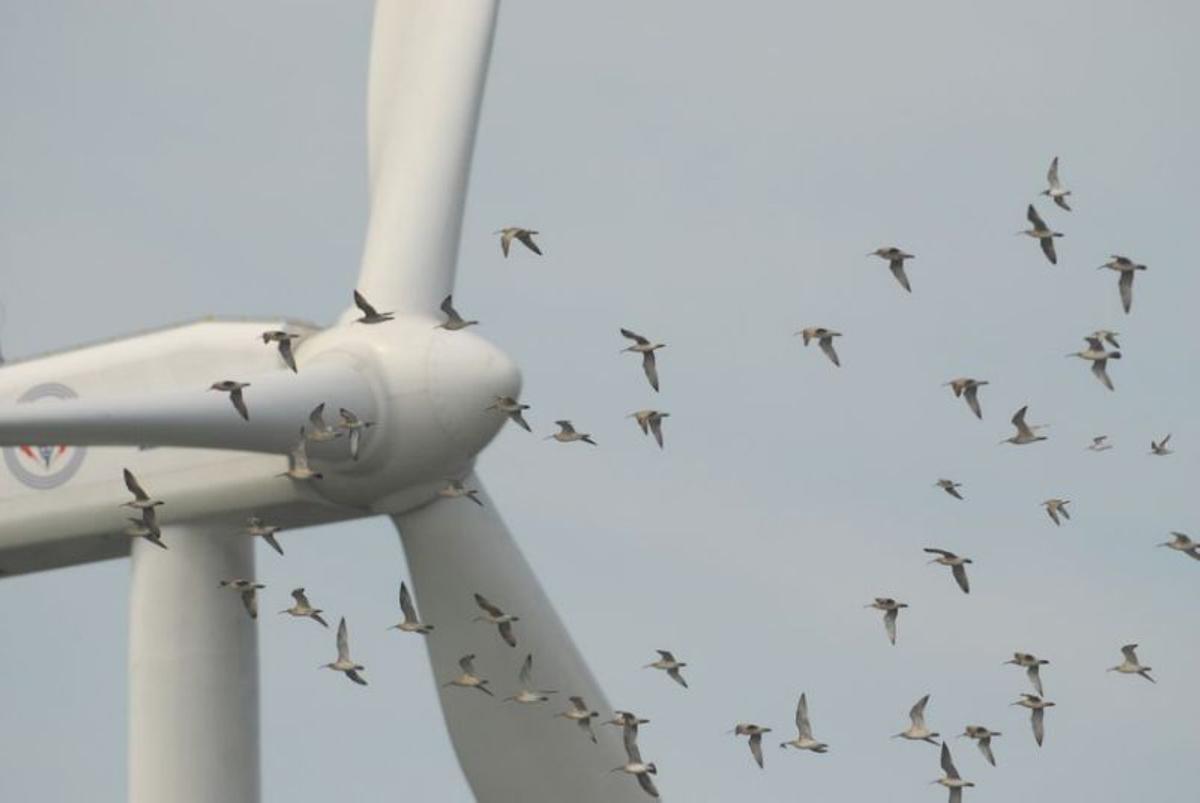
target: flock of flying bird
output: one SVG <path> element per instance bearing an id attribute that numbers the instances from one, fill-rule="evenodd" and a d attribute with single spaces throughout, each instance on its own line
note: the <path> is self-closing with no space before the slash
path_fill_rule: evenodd
<path id="1" fill-rule="evenodd" d="M 373 424 L 342 408 L 336 424 L 325 421 L 325 404 L 315 406 L 289 456 L 289 469 L 281 475 L 299 481 L 320 480 L 321 474 L 309 467 L 306 442 L 331 441 L 346 435 L 350 457 L 357 459 L 362 439 Z M 622 728 L 627 762 L 611 770 L 633 776 L 648 796 L 660 796 L 651 776 L 657 774 L 655 763 L 644 761 L 637 742 L 639 726 L 650 722 L 628 711 L 619 711 L 602 723 Z M 1024 668 L 1033 690 L 1012 703 L 1030 710 L 1033 736 L 1039 746 L 1043 743 L 1045 711 L 1056 703 L 1045 699 L 1040 670 L 1051 662 L 1031 654 L 1016 651 L 1006 663 Z M 129 470 L 124 471 L 125 484 L 134 498 L 123 504 L 140 512 L 140 518 L 130 520 L 126 533 L 166 549 L 154 510 L 164 502 L 151 497 Z M 1114 388 L 1106 370 L 1108 360 L 1121 358 L 1116 331 L 1098 330 L 1085 337 L 1088 348 L 1068 355 L 1091 361 L 1094 374 L 1110 390 Z M 521 619 L 476 592 L 473 597 L 481 613 L 474 619 L 495 626 L 503 641 L 515 649 L 518 643 L 516 625 Z M 537 688 L 533 681 L 533 654 L 526 654 L 517 674 L 519 689 L 503 701 L 529 705 L 546 704 L 557 691 Z M 641 354 L 643 372 L 655 392 L 660 386 L 655 352 L 665 346 L 624 327 L 619 333 L 633 343 L 621 351 Z M 779 745 L 823 755 L 830 746 L 813 738 L 806 694 L 801 693 L 795 712 L 796 738 Z M 364 667 L 351 659 L 346 621 L 341 618 L 336 633 L 337 659 L 322 666 L 345 674 L 351 681 L 365 686 Z M 476 668 L 474 653 L 459 658 L 458 673 L 442 684 L 494 695 L 489 682 Z M 927 547 L 930 562 L 948 567 L 962 593 L 971 592 L 966 567 L 972 560 L 941 548 Z M 940 763 L 944 776 L 935 782 L 949 789 L 949 803 L 961 803 L 963 788 L 975 785 L 960 776 L 946 743 L 942 741 Z M 400 583 L 399 605 L 404 618 L 390 629 L 428 636 L 435 626 L 421 622 L 406 583 Z M 936 744 L 940 735 L 925 724 L 926 694 L 910 708 L 910 726 L 893 737 Z M 580 696 L 570 696 L 567 709 L 555 715 L 575 723 L 595 743 L 594 721 L 602 717 Z M 1031 203 L 1026 214 L 1033 227 L 1020 233 L 1036 238 L 1050 264 L 1058 263 L 1053 240 L 1064 235 L 1051 230 Z M 1131 311 L 1133 274 L 1146 267 L 1116 254 L 1102 267 L 1120 272 L 1119 292 L 1125 313 Z M 225 578 L 217 585 L 238 593 L 249 617 L 258 618 L 258 593 L 266 586 L 245 578 Z M 983 417 L 978 391 L 989 382 L 962 376 L 946 383 L 978 419 Z M 915 256 L 895 247 L 883 247 L 868 255 L 883 258 L 903 290 L 912 292 L 904 264 Z M 842 365 L 832 342 L 842 334 L 819 325 L 797 331 L 806 347 L 814 340 L 836 367 Z M 279 612 L 327 626 L 322 609 L 313 607 L 302 586 L 291 591 L 293 605 Z M 889 597 L 878 597 L 866 607 L 882 611 L 887 639 L 896 644 L 898 614 L 909 605 Z M 670 414 L 653 408 L 629 413 L 644 435 L 650 435 L 663 448 L 663 420 Z M 1027 424 L 1024 406 L 1011 419 L 1016 433 L 1001 443 L 1026 445 L 1046 440 L 1041 426 Z M 281 330 L 262 333 L 263 344 L 275 344 L 286 368 L 298 373 L 292 343 L 301 336 Z M 729 732 L 746 738 L 755 763 L 763 768 L 762 739 L 772 728 L 742 721 Z M 250 383 L 223 379 L 210 388 L 227 394 L 239 417 L 251 420 L 245 392 Z M 530 406 L 503 395 L 482 412 L 503 414 L 526 431 L 532 431 L 523 414 Z M 508 227 L 498 231 L 503 256 L 508 257 L 514 239 L 535 254 L 542 254 L 531 229 Z M 989 764 L 996 766 L 991 741 L 1002 734 L 982 725 L 968 725 L 960 736 L 973 739 Z M 283 556 L 277 535 L 281 529 L 253 515 L 246 520 L 245 534 L 261 539 Z M 659 658 L 644 667 L 661 670 L 683 688 L 689 687 L 680 670 L 687 666 L 668 650 L 658 650 Z M 1134 643 L 1121 647 L 1123 662 L 1108 671 L 1137 675 L 1153 683 L 1150 667 L 1140 664 Z M 1041 193 L 1068 212 L 1070 191 L 1062 187 L 1056 156 L 1048 171 L 1048 188 Z M 363 314 L 356 321 L 365 325 L 383 324 L 393 319 L 393 312 L 380 312 L 356 290 L 353 301 Z M 555 421 L 559 431 L 545 437 L 563 443 L 580 442 L 597 445 L 589 433 L 577 431 L 569 419 Z M 460 479 L 448 479 L 438 495 L 447 499 L 464 499 L 483 506 L 476 489 L 468 488 Z M 439 327 L 453 332 L 479 323 L 462 318 L 448 296 L 440 307 L 446 319 Z M 1183 533 L 1172 533 L 1172 540 L 1161 545 L 1200 561 L 1200 544 Z M 1055 526 L 1070 518 L 1067 499 L 1051 498 L 1042 503 Z M 962 484 L 943 477 L 934 485 L 960 501 Z M 1151 443 L 1151 455 L 1170 454 L 1169 435 Z M 1086 448 L 1098 452 L 1113 448 L 1101 434 Z"/>

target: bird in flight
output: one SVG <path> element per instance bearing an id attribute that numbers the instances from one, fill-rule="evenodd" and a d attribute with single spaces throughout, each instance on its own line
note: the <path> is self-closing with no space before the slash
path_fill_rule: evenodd
<path id="1" fill-rule="evenodd" d="M 764 759 L 762 751 L 762 738 L 765 733 L 771 732 L 771 728 L 751 723 L 738 723 L 731 732 L 737 736 L 749 736 L 748 743 L 750 751 L 755 761 L 760 768 L 764 768 Z"/>
<path id="2" fill-rule="evenodd" d="M 795 720 L 798 731 L 797 738 L 780 744 L 780 748 L 792 747 L 799 750 L 806 750 L 820 754 L 825 753 L 829 746 L 814 739 L 809 718 L 806 696 L 803 692 L 799 699 L 795 715 Z"/>
<path id="3" fill-rule="evenodd" d="M 287 613 L 294 617 L 303 618 L 310 618 L 325 627 L 329 626 L 321 614 L 323 610 L 314 608 L 306 596 L 304 587 L 300 587 L 290 591 L 294 601 L 292 606 L 279 612 L 281 614 Z"/>
<path id="4" fill-rule="evenodd" d="M 1006 660 L 1004 664 L 1010 664 L 1025 668 L 1027 676 L 1032 686 L 1038 695 L 1045 695 L 1040 675 L 1040 667 L 1051 664 L 1049 660 L 1039 658 L 1032 654 L 1020 652 L 1014 652 L 1012 659 Z"/>
<path id="5" fill-rule="evenodd" d="M 489 681 L 480 677 L 474 667 L 475 654 L 468 654 L 459 659 L 459 664 L 461 671 L 459 675 L 443 684 L 443 687 L 452 685 L 464 688 L 474 688 L 490 696 L 495 696 L 487 687 Z"/>
<path id="6" fill-rule="evenodd" d="M 282 529 L 278 526 L 266 523 L 263 519 L 255 515 L 248 516 L 245 530 L 247 534 L 253 537 L 260 537 L 277 552 L 282 556 L 284 553 L 275 536 Z"/>
<path id="7" fill-rule="evenodd" d="M 634 345 L 628 347 L 622 350 L 622 353 L 627 352 L 641 353 L 643 360 L 643 370 L 651 386 L 655 391 L 659 391 L 659 379 L 656 364 L 655 351 L 667 345 L 662 343 L 653 343 L 643 336 L 625 328 L 621 328 L 620 333 L 626 338 L 634 341 Z"/>
<path id="8" fill-rule="evenodd" d="M 1058 173 L 1059 160 L 1056 155 L 1052 161 L 1047 174 L 1048 189 L 1042 191 L 1040 194 L 1049 197 L 1053 202 L 1066 211 L 1072 211 L 1066 201 L 1066 197 L 1072 195 L 1071 191 L 1063 188 Z"/>
<path id="9" fill-rule="evenodd" d="M 644 435 L 652 433 L 658 445 L 662 448 L 664 444 L 662 430 L 662 421 L 671 414 L 649 409 L 644 409 L 628 415 L 634 419 Z"/>
<path id="10" fill-rule="evenodd" d="M 961 377 L 942 384 L 951 388 L 956 398 L 962 397 L 969 408 L 978 419 L 982 419 L 982 414 L 980 404 L 978 400 L 978 388 L 990 383 L 985 380 L 978 380 L 971 378 Z"/>
<path id="11" fill-rule="evenodd" d="M 560 431 L 542 439 L 554 439 L 559 442 L 566 443 L 580 441 L 593 445 L 597 445 L 589 433 L 580 433 L 575 430 L 571 421 L 567 420 L 559 420 L 554 423 L 560 428 Z"/>
<path id="12" fill-rule="evenodd" d="M 365 324 L 377 324 L 392 320 L 394 319 L 394 312 L 385 312 L 381 313 L 376 310 L 359 291 L 355 290 L 353 296 L 355 304 L 363 314 L 355 321 Z"/>
<path id="13" fill-rule="evenodd" d="M 151 509 L 165 503 L 160 500 L 152 499 L 140 484 L 133 473 L 127 467 L 123 472 L 125 485 L 135 499 L 122 503 L 122 507 L 130 507 L 139 510 Z"/>
<path id="14" fill-rule="evenodd" d="M 452 303 L 452 296 L 448 294 L 439 307 L 446 316 L 446 320 L 434 328 L 440 328 L 450 331 L 457 331 L 473 325 L 477 325 L 480 322 L 476 320 L 464 320 L 454 307 Z"/>
<path id="15" fill-rule="evenodd" d="M 1045 256 L 1053 266 L 1057 264 L 1057 257 L 1054 244 L 1054 238 L 1063 237 L 1061 233 L 1051 230 L 1031 203 L 1027 210 L 1027 219 L 1032 224 L 1032 228 L 1017 232 L 1037 239 Z"/>
<path id="16" fill-rule="evenodd" d="M 280 355 L 284 362 L 294 373 L 298 373 L 298 368 L 293 354 L 292 340 L 300 339 L 301 335 L 281 330 L 270 330 L 262 333 L 261 337 L 264 344 L 276 343 Z"/>
<path id="17" fill-rule="evenodd" d="M 336 643 L 338 656 L 336 661 L 323 665 L 322 667 L 342 672 L 353 682 L 360 685 L 367 686 L 367 682 L 359 673 L 365 671 L 365 667 L 356 663 L 350 658 L 348 642 L 348 634 L 346 621 L 343 616 L 339 622 L 336 639 Z"/>
<path id="18" fill-rule="evenodd" d="M 542 252 L 532 238 L 540 232 L 520 227 L 506 227 L 493 233 L 501 236 L 500 243 L 504 257 L 508 257 L 512 241 L 516 239 L 534 253 L 541 256 Z"/>
<path id="19" fill-rule="evenodd" d="M 1043 428 L 1043 425 L 1028 425 L 1025 420 L 1028 404 L 1019 409 L 1012 418 L 1011 422 L 1016 429 L 1016 434 L 1000 443 L 1023 445 L 1040 441 L 1046 440 L 1045 436 L 1036 435 L 1037 430 Z"/>
<path id="20" fill-rule="evenodd" d="M 231 402 L 233 406 L 238 413 L 244 420 L 249 421 L 249 416 L 248 409 L 245 403 L 243 391 L 245 387 L 249 387 L 251 383 L 240 382 L 232 380 L 224 380 L 211 384 L 210 390 L 228 393 Z"/>
<path id="21" fill-rule="evenodd" d="M 517 616 L 508 614 L 476 592 L 473 597 L 478 607 L 484 611 L 483 615 L 475 617 L 473 621 L 483 621 L 497 626 L 500 636 L 512 648 L 517 644 L 512 625 L 521 619 Z"/>
<path id="22" fill-rule="evenodd" d="M 894 645 L 896 641 L 896 623 L 900 609 L 908 607 L 908 604 L 899 602 L 892 598 L 875 598 L 873 602 L 865 607 L 876 609 L 884 612 L 884 625 L 890 643 Z"/>
<path id="23" fill-rule="evenodd" d="M 497 396 L 494 403 L 485 409 L 500 411 L 510 419 L 528 432 L 532 431 L 529 425 L 523 416 L 523 411 L 530 409 L 530 405 L 520 403 L 515 399 L 509 396 Z"/>
<path id="24" fill-rule="evenodd" d="M 1097 269 L 1109 269 L 1119 273 L 1118 289 L 1125 314 L 1130 312 L 1132 304 L 1132 292 L 1134 276 L 1137 271 L 1148 270 L 1145 265 L 1136 263 L 1126 257 L 1118 255 L 1112 255 L 1109 261 Z"/>
<path id="25" fill-rule="evenodd" d="M 424 624 L 420 622 L 416 609 L 406 584 L 402 581 L 399 592 L 399 603 L 404 619 L 399 623 L 387 629 L 397 629 L 407 633 L 414 633 L 425 635 L 434 629 L 433 625 Z"/>
<path id="26" fill-rule="evenodd" d="M 924 716 L 924 711 L 931 695 L 927 694 L 915 703 L 910 710 L 909 715 L 911 725 L 905 730 L 895 735 L 891 738 L 902 738 L 913 741 L 922 741 L 937 745 L 936 739 L 940 734 L 932 731 L 927 727 Z"/>
<path id="27" fill-rule="evenodd" d="M 219 581 L 219 587 L 226 588 L 239 592 L 244 608 L 251 619 L 257 619 L 258 612 L 257 591 L 263 589 L 265 585 L 249 580 L 241 579 L 229 579 Z"/>
<path id="28" fill-rule="evenodd" d="M 687 666 L 687 662 L 681 662 L 676 659 L 670 651 L 664 650 L 656 650 L 661 657 L 657 660 L 644 666 L 643 668 L 654 668 L 664 671 L 676 682 L 685 688 L 688 688 L 688 684 L 681 674 L 680 669 Z"/>
<path id="29" fill-rule="evenodd" d="M 890 270 L 902 288 L 911 293 L 912 292 L 909 280 L 905 272 L 904 264 L 906 260 L 915 258 L 913 254 L 908 254 L 901 249 L 894 247 L 880 247 L 866 256 L 876 256 L 887 261 Z"/>
<path id="30" fill-rule="evenodd" d="M 834 365 L 840 367 L 840 361 L 833 344 L 833 338 L 842 336 L 841 333 L 819 326 L 815 327 L 807 327 L 794 334 L 802 336 L 803 343 L 806 348 L 813 339 L 817 340 L 819 346 Z"/>
<path id="31" fill-rule="evenodd" d="M 972 559 L 960 557 L 949 551 L 937 548 L 924 548 L 925 552 L 939 555 L 928 563 L 937 563 L 951 568 L 953 577 L 964 593 L 969 593 L 969 583 L 964 565 L 973 563 Z"/>
<path id="32" fill-rule="evenodd" d="M 1120 665 L 1111 668 L 1107 671 L 1113 671 L 1124 674 L 1135 674 L 1140 676 L 1153 683 L 1157 682 L 1149 674 L 1152 667 L 1141 665 L 1138 659 L 1135 651 L 1138 645 L 1136 644 L 1128 644 L 1121 647 L 1121 651 L 1124 659 Z"/>

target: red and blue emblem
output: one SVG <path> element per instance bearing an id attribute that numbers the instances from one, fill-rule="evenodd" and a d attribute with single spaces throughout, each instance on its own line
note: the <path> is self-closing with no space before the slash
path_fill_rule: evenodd
<path id="1" fill-rule="evenodd" d="M 47 490 L 61 486 L 73 477 L 80 468 L 86 453 L 86 448 L 64 445 L 39 445 L 30 444 L 3 448 L 4 461 L 10 471 L 20 482 L 34 489 Z M 33 402 L 45 399 L 73 399 L 78 395 L 68 387 L 59 383 L 46 383 L 30 389 L 19 398 L 18 403 Z"/>

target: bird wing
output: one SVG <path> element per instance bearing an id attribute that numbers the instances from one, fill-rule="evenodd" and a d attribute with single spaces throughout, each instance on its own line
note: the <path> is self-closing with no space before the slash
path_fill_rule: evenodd
<path id="1" fill-rule="evenodd" d="M 904 263 L 902 259 L 893 259 L 889 261 L 889 267 L 892 273 L 901 286 L 907 291 L 911 293 L 911 287 L 904 269 Z"/>
<path id="2" fill-rule="evenodd" d="M 643 353 L 643 368 L 647 378 L 652 388 L 657 392 L 659 389 L 659 381 L 657 372 L 655 355 L 653 351 L 647 351 Z"/>
<path id="3" fill-rule="evenodd" d="M 1135 651 L 1137 646 L 1136 644 L 1130 644 L 1122 647 L 1121 651 L 1127 661 L 1133 664 L 1139 664 Z"/>
<path id="4" fill-rule="evenodd" d="M 292 590 L 291 595 L 299 607 L 300 606 L 306 608 L 311 607 L 305 593 L 305 589 L 301 587 Z"/>
<path id="5" fill-rule="evenodd" d="M 273 533 L 267 532 L 262 535 L 263 540 L 271 546 L 276 552 L 282 556 L 284 552 Z"/>
<path id="6" fill-rule="evenodd" d="M 1124 311 L 1129 314 L 1132 304 L 1132 288 L 1134 275 L 1133 271 L 1123 271 L 1118 281 L 1120 295 Z"/>
<path id="7" fill-rule="evenodd" d="M 678 667 L 667 670 L 667 674 L 678 683 L 685 688 L 689 688 L 686 681 L 682 676 Z"/>
<path id="8" fill-rule="evenodd" d="M 750 750 L 756 762 L 761 769 L 764 765 L 764 761 L 762 751 L 762 734 L 757 732 L 750 735 L 749 740 L 749 744 Z"/>
<path id="9" fill-rule="evenodd" d="M 1084 337 L 1085 340 L 1088 344 L 1089 350 L 1096 351 L 1104 351 L 1104 346 L 1101 337 L 1095 334 Z"/>
<path id="10" fill-rule="evenodd" d="M 1048 183 L 1051 189 L 1059 190 L 1061 186 L 1058 175 L 1058 158 L 1056 155 L 1052 161 L 1048 171 L 1047 178 Z"/>
<path id="11" fill-rule="evenodd" d="M 1031 718 L 1032 727 L 1036 743 L 1041 747 L 1044 737 L 1044 709 L 1038 708 L 1032 711 Z"/>
<path id="12" fill-rule="evenodd" d="M 516 232 L 510 229 L 501 230 L 501 245 L 503 256 L 506 257 L 509 255 L 510 244 Z"/>
<path id="13" fill-rule="evenodd" d="M 951 787 L 949 791 L 948 803 L 961 803 L 962 799 L 962 787 Z"/>
<path id="14" fill-rule="evenodd" d="M 583 713 L 587 713 L 588 709 L 582 697 L 576 696 L 569 697 L 570 704 L 575 711 Z"/>
<path id="15" fill-rule="evenodd" d="M 353 425 L 359 423 L 360 420 L 355 413 L 345 408 L 339 408 L 339 415 L 346 425 Z"/>
<path id="16" fill-rule="evenodd" d="M 527 431 L 532 432 L 530 426 L 524 418 L 520 409 L 508 414 L 512 420 Z"/>
<path id="17" fill-rule="evenodd" d="M 1045 237 L 1039 239 L 1041 249 L 1051 264 L 1056 265 L 1057 263 L 1057 259 L 1053 237 Z"/>
<path id="18" fill-rule="evenodd" d="M 920 729 L 925 729 L 924 710 L 930 697 L 928 694 L 919 699 L 917 702 L 910 710 L 910 718 L 913 725 Z"/>
<path id="19" fill-rule="evenodd" d="M 639 773 L 637 776 L 638 783 L 648 794 L 655 798 L 659 798 L 659 793 L 648 773 Z"/>
<path id="20" fill-rule="evenodd" d="M 978 741 L 978 747 L 988 761 L 992 766 L 996 766 L 995 758 L 991 749 L 990 740 L 990 736 L 982 738 Z"/>
<path id="21" fill-rule="evenodd" d="M 528 653 L 519 671 L 519 679 L 522 684 L 527 687 L 532 685 L 531 673 L 532 669 L 532 653 Z"/>
<path id="22" fill-rule="evenodd" d="M 511 647 L 516 647 L 517 643 L 513 630 L 512 622 L 506 621 L 499 624 L 498 627 L 499 632 L 503 640 Z"/>
<path id="23" fill-rule="evenodd" d="M 355 290 L 353 295 L 355 305 L 363 312 L 365 317 L 373 317 L 378 314 L 376 310 L 362 295 L 359 291 Z"/>
<path id="24" fill-rule="evenodd" d="M 314 432 L 322 432 L 328 428 L 326 423 L 323 418 L 325 403 L 323 402 L 313 408 L 309 415 L 308 419 Z"/>
<path id="25" fill-rule="evenodd" d="M 537 232 L 526 230 L 522 230 L 516 233 L 516 236 L 519 241 L 536 254 L 540 256 L 543 253 L 531 237 Z"/>
<path id="26" fill-rule="evenodd" d="M 1011 422 L 1016 428 L 1019 434 L 1025 436 L 1032 436 L 1032 431 L 1026 423 L 1025 418 L 1028 406 L 1026 405 L 1019 409 L 1012 418 Z"/>
<path id="27" fill-rule="evenodd" d="M 958 585 L 965 593 L 969 593 L 969 583 L 964 564 L 957 564 L 952 567 L 952 574 Z"/>
<path id="28" fill-rule="evenodd" d="M 952 558 L 957 557 L 954 553 L 938 548 L 924 548 L 923 551 L 932 554 L 937 554 L 947 558 Z"/>
<path id="29" fill-rule="evenodd" d="M 1052 520 L 1056 525 L 1056 526 L 1061 524 L 1054 506 L 1048 503 L 1045 507 L 1047 513 Z"/>
<path id="30" fill-rule="evenodd" d="M 290 338 L 286 337 L 279 341 L 278 349 L 281 356 L 288 367 L 294 372 L 298 373 L 298 369 L 295 360 Z"/>
<path id="31" fill-rule="evenodd" d="M 440 305 L 440 310 L 452 319 L 459 317 L 452 304 L 452 295 L 447 295 Z"/>
<path id="32" fill-rule="evenodd" d="M 822 337 L 819 341 L 819 346 L 826 355 L 836 366 L 840 367 L 840 361 L 833 345 L 832 337 Z"/>
<path id="33" fill-rule="evenodd" d="M 567 420 L 560 420 L 555 423 L 560 427 L 560 434 L 575 434 L 576 431 L 571 422 Z"/>
<path id="34" fill-rule="evenodd" d="M 635 719 L 631 725 L 628 721 L 623 727 L 623 738 L 624 746 L 629 762 L 634 763 L 641 764 L 642 760 L 637 743 L 637 727 Z"/>
<path id="35" fill-rule="evenodd" d="M 490 602 L 479 593 L 475 593 L 474 598 L 478 606 L 490 615 L 494 617 L 498 617 L 503 615 L 503 611 Z"/>
<path id="36" fill-rule="evenodd" d="M 459 659 L 459 663 L 460 667 L 465 674 L 471 675 L 475 674 L 474 664 L 473 663 L 475 656 L 474 654 L 468 654 Z"/>
<path id="37" fill-rule="evenodd" d="M 150 498 L 129 469 L 123 470 L 125 484 L 127 488 L 135 497 L 139 501 L 146 501 Z"/>
<path id="38" fill-rule="evenodd" d="M 796 711 L 795 719 L 799 735 L 801 739 L 812 739 L 812 733 L 808 712 L 806 696 L 803 692 L 799 699 Z"/>
<path id="39" fill-rule="evenodd" d="M 345 672 L 345 673 L 348 678 L 357 684 L 365 686 L 368 685 L 366 680 L 359 675 L 357 669 L 351 669 Z"/>
<path id="40" fill-rule="evenodd" d="M 625 337 L 634 341 L 639 345 L 648 345 L 650 340 L 626 328 L 621 328 L 620 333 Z"/>
<path id="41" fill-rule="evenodd" d="M 964 389 L 965 399 L 968 406 L 977 418 L 981 419 L 982 415 L 980 405 L 977 397 L 978 387 L 973 384 Z"/>
<path id="42" fill-rule="evenodd" d="M 885 612 L 884 619 L 885 628 L 891 644 L 895 644 L 896 640 L 896 625 L 898 614 L 898 608 L 893 608 Z"/>
<path id="43" fill-rule="evenodd" d="M 336 642 L 339 661 L 349 661 L 348 635 L 346 621 L 344 617 L 339 620 L 339 625 L 336 637 Z"/>
<path id="44" fill-rule="evenodd" d="M 954 764 L 947 744 L 943 742 L 941 748 L 940 764 L 943 770 L 949 779 L 956 780 L 961 778 Z"/>
<path id="45" fill-rule="evenodd" d="M 413 623 L 417 622 L 417 616 L 411 596 L 406 584 L 402 582 L 399 593 L 399 604 L 406 621 Z"/>
<path id="46" fill-rule="evenodd" d="M 350 431 L 348 441 L 349 452 L 353 460 L 358 460 L 361 441 L 361 430 L 356 428 Z"/>
<path id="47" fill-rule="evenodd" d="M 240 387 L 230 391 L 230 399 L 233 405 L 241 417 L 245 420 L 249 421 L 249 416 L 248 409 L 245 403 L 242 389 Z"/>
<path id="48" fill-rule="evenodd" d="M 253 586 L 246 589 L 241 592 L 241 599 L 246 610 L 252 619 L 256 619 L 258 614 L 257 595 L 256 590 Z"/>
<path id="49" fill-rule="evenodd" d="M 1091 371 L 1110 391 L 1115 389 L 1106 371 L 1107 360 L 1094 360 Z"/>
<path id="50" fill-rule="evenodd" d="M 662 448 L 664 444 L 662 430 L 662 416 L 652 416 L 648 423 L 650 429 L 658 445 Z"/>
<path id="51" fill-rule="evenodd" d="M 1043 687 L 1040 676 L 1039 666 L 1035 664 L 1027 668 L 1027 676 L 1033 687 L 1037 692 L 1039 696 L 1044 694 Z"/>
<path id="52" fill-rule="evenodd" d="M 660 655 L 663 660 L 674 663 L 675 659 L 671 651 L 663 650 L 660 649 L 655 651 Z"/>
<path id="53" fill-rule="evenodd" d="M 1044 221 L 1040 216 L 1034 206 L 1030 204 L 1027 210 L 1027 219 L 1033 225 L 1036 230 L 1043 231 L 1048 229 Z"/>

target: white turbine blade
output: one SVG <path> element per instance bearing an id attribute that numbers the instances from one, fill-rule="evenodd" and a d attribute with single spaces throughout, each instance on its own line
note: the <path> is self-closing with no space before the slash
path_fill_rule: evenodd
<path id="1" fill-rule="evenodd" d="M 527 653 L 536 655 L 538 681 L 569 696 L 581 696 L 591 708 L 606 716 L 610 709 L 603 694 L 478 479 L 472 474 L 464 482 L 480 490 L 486 505 L 459 504 L 457 500 L 438 500 L 417 510 L 393 517 L 402 539 L 421 617 L 437 629 L 426 642 L 441 699 L 443 713 L 457 756 L 476 799 L 485 803 L 518 800 L 570 800 L 576 803 L 640 803 L 646 795 L 626 777 L 596 769 L 622 765 L 626 760 L 619 729 L 598 729 L 599 744 L 594 744 L 567 720 L 533 716 L 521 706 L 500 704 L 474 690 L 440 686 L 457 673 L 459 657 L 474 652 L 476 671 L 506 695 L 517 666 Z M 494 626 L 471 620 L 480 613 L 472 595 L 478 592 L 521 620 L 513 625 L 517 648 L 504 644 Z"/>
<path id="2" fill-rule="evenodd" d="M 373 420 L 375 415 L 373 395 L 366 379 L 349 362 L 337 364 L 330 362 L 306 368 L 300 376 L 282 372 L 238 378 L 251 384 L 243 392 L 251 420 L 244 421 L 230 403 L 228 394 L 209 390 L 203 385 L 180 390 L 139 393 L 135 387 L 109 397 L 91 396 L 53 402 L 8 405 L 0 409 L 0 445 L 13 446 L 29 443 L 60 443 L 82 446 L 102 445 L 199 447 L 286 453 L 295 445 L 312 405 L 324 401 L 353 409 Z"/>
<path id="3" fill-rule="evenodd" d="M 371 47 L 368 107 L 368 145 L 371 209 L 357 289 L 379 310 L 433 314 L 440 303 L 452 290 L 468 176 L 496 17 L 497 0 L 377 0 Z"/>
<path id="4" fill-rule="evenodd" d="M 166 551 L 140 538 L 133 540 L 130 593 L 128 798 L 131 803 L 198 803 L 259 800 L 259 730 L 257 633 L 236 594 L 217 593 L 219 578 L 254 578 L 254 543 L 224 521 L 162 527 Z"/>

